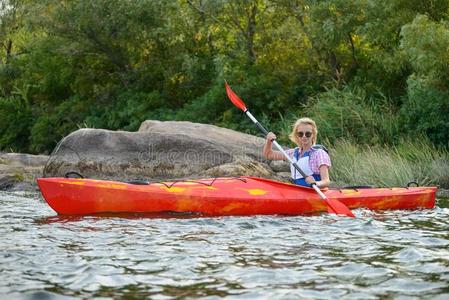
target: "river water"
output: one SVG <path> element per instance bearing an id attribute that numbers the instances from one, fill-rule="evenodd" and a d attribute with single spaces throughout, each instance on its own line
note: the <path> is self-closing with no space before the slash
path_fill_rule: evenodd
<path id="1" fill-rule="evenodd" d="M 212 299 L 336 299 L 449 299 L 449 200 L 438 199 L 437 208 L 430 210 L 374 212 L 356 209 L 356 219 L 328 215 L 288 217 L 272 216 L 206 218 L 151 218 L 147 216 L 105 217 L 59 217 L 48 207 L 39 194 L 11 193 L 2 192 L 0 196 L 0 299 L 70 299 L 74 298 L 181 299 L 197 298 Z"/>

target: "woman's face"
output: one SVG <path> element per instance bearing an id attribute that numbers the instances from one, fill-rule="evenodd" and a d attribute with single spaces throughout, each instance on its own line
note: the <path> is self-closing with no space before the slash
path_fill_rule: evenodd
<path id="1" fill-rule="evenodd" d="M 310 147 L 312 146 L 313 136 L 313 129 L 312 125 L 305 124 L 301 124 L 297 127 L 296 134 L 299 141 L 299 145 L 297 146 L 306 147 Z"/>

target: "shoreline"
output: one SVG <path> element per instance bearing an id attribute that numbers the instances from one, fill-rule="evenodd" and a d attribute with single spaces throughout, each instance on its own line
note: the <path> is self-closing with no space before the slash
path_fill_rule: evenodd
<path id="1" fill-rule="evenodd" d="M 0 191 L 35 192 L 39 192 L 36 180 L 38 178 L 43 177 L 43 171 L 50 157 L 46 155 L 37 155 L 18 153 L 0 153 Z M 436 193 L 437 198 L 444 198 L 449 199 L 449 189 L 443 188 L 438 188 L 437 195 Z M 277 173 L 282 170 L 272 170 Z M 274 169 L 275 165 L 273 165 L 273 169 Z"/>
<path id="2" fill-rule="evenodd" d="M 449 199 L 449 189 L 441 189 L 439 188 L 436 195 L 437 199 Z"/>

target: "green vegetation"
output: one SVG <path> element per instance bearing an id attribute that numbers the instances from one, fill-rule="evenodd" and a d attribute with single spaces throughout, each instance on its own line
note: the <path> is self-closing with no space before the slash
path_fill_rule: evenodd
<path id="1" fill-rule="evenodd" d="M 420 185 L 438 185 L 444 188 L 449 188 L 449 153 L 445 150 L 437 149 L 427 140 L 423 138 L 421 141 L 401 141 L 397 145 L 392 147 L 366 146 L 361 147 L 345 140 L 346 141 L 337 141 L 334 146 L 330 148 L 331 152 L 333 166 L 331 169 L 331 176 L 336 186 L 353 185 L 370 185 L 390 187 L 395 186 L 404 186 L 411 181 L 415 181 Z"/>
<path id="2" fill-rule="evenodd" d="M 25 176 L 21 173 L 16 173 L 15 172 L 14 177 L 17 182 L 23 182 L 25 180 Z"/>
<path id="3" fill-rule="evenodd" d="M 308 115 L 316 119 L 322 137 L 343 151 L 354 151 L 360 155 L 370 155 L 376 164 L 379 146 L 397 151 L 385 156 L 407 167 L 410 159 L 402 156 L 401 150 L 417 149 L 420 154 L 421 136 L 432 149 L 449 149 L 449 0 L 393 0 L 389 1 L 303 0 L 236 0 L 143 0 L 139 1 L 117 0 L 5 0 L 0 2 L 0 151 L 13 151 L 33 153 L 48 153 L 63 136 L 80 127 L 135 130 L 144 119 L 185 120 L 213 124 L 255 134 L 257 130 L 226 98 L 223 83 L 225 78 L 261 121 L 286 139 L 290 124 L 298 116 Z M 422 160 L 427 169 L 439 162 Z M 444 172 L 435 166 L 431 176 Z M 414 176 L 417 171 L 414 166 L 408 172 Z M 405 148 L 403 140 L 411 141 Z"/>

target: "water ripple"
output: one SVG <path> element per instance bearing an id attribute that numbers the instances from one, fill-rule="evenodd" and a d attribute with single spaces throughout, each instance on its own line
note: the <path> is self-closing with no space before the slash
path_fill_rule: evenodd
<path id="1" fill-rule="evenodd" d="M 0 234 L 1 238 L 0 257 L 1 274 L 0 297 L 25 299 L 69 299 L 98 297 L 115 298 L 147 298 L 157 299 L 190 298 L 218 299 L 224 297 L 231 299 L 277 298 L 288 299 L 373 299 L 394 298 L 447 299 L 449 295 L 449 210 L 446 203 L 432 210 L 374 212 L 366 210 L 356 210 L 357 219 L 343 218 L 326 214 L 308 217 L 286 217 L 270 216 L 203 218 L 180 217 L 162 218 L 134 215 L 124 217 L 112 216 L 58 217 L 38 195 L 29 194 L 1 193 L 0 198 Z"/>

